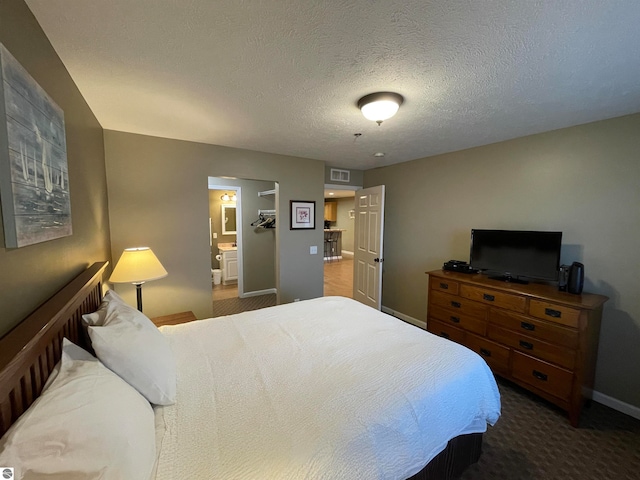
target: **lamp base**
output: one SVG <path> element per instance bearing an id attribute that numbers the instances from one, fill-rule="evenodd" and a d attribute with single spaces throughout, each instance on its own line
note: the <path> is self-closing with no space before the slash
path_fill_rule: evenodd
<path id="1" fill-rule="evenodd" d="M 137 303 L 137 309 L 141 312 L 143 311 L 142 306 L 142 283 L 135 283 L 136 287 Z"/>

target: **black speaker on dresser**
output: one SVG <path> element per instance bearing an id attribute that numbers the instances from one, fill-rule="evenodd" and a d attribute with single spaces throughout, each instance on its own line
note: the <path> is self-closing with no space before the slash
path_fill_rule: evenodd
<path id="1" fill-rule="evenodd" d="M 584 264 L 577 262 L 573 262 L 569 270 L 569 275 L 567 287 L 568 292 L 574 294 L 581 294 L 583 289 L 584 279 Z"/>

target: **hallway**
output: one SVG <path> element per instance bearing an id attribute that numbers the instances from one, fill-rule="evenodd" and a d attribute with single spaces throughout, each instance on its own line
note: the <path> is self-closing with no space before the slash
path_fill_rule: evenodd
<path id="1" fill-rule="evenodd" d="M 343 257 L 340 261 L 324 262 L 324 296 L 341 296 L 353 298 L 353 258 L 347 258 Z"/>

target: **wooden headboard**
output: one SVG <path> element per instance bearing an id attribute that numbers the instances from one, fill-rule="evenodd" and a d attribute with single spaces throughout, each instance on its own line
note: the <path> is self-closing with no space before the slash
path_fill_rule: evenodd
<path id="1" fill-rule="evenodd" d="M 40 394 L 45 383 L 52 370 L 61 357 L 61 344 L 64 337 L 84 348 L 88 348 L 88 339 L 81 323 L 83 314 L 95 311 L 102 301 L 102 277 L 108 261 L 95 263 L 79 275 L 61 290 L 0 339 L 0 436 L 4 434 L 16 420 L 34 401 Z"/>

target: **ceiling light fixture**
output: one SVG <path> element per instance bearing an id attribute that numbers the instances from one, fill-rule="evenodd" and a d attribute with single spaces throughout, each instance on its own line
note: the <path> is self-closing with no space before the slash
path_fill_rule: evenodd
<path id="1" fill-rule="evenodd" d="M 238 201 L 237 200 L 237 197 L 235 193 L 230 197 L 226 192 L 220 197 L 222 201 L 229 202 L 229 201 L 234 202 Z"/>
<path id="2" fill-rule="evenodd" d="M 376 122 L 380 126 L 383 121 L 388 119 L 395 115 L 403 101 L 402 95 L 392 92 L 377 92 L 365 96 L 360 99 L 357 104 L 365 118 Z"/>

